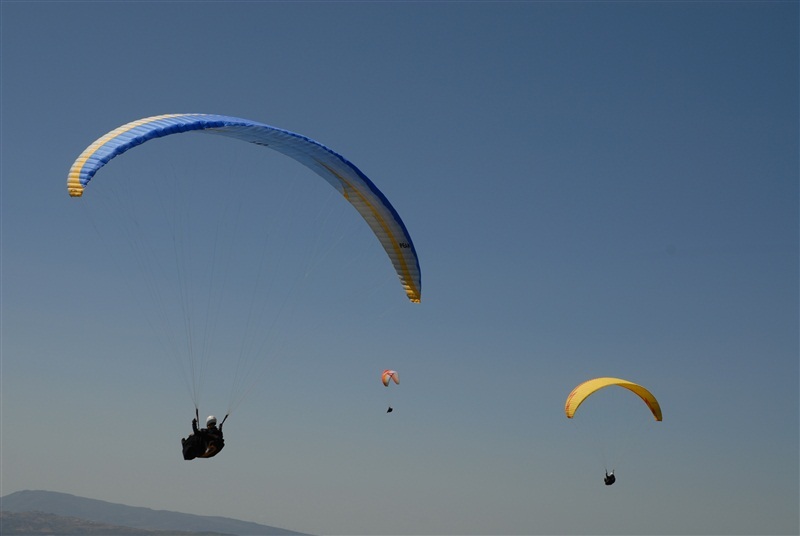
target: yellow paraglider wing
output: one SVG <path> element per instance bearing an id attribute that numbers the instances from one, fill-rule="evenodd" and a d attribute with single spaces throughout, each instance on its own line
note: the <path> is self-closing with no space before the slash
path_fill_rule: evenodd
<path id="1" fill-rule="evenodd" d="M 650 391 L 640 385 L 622 379 L 609 377 L 603 377 L 587 381 L 574 388 L 566 400 L 565 411 L 567 418 L 573 418 L 574 415 L 581 403 L 594 393 L 603 388 L 614 385 L 627 389 L 639 396 L 645 403 L 648 407 L 657 421 L 662 421 L 662 414 L 660 406 L 657 400 Z"/>

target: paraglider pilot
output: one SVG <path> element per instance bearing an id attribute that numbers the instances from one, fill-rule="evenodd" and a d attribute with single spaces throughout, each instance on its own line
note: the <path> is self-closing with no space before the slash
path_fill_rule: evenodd
<path id="1" fill-rule="evenodd" d="M 192 421 L 192 425 L 193 433 L 188 437 L 182 440 L 183 454 L 184 460 L 191 460 L 195 458 L 211 458 L 220 452 L 224 447 L 224 440 L 222 430 L 222 426 L 227 418 L 227 414 L 218 428 L 215 416 L 208 416 L 206 423 L 206 428 L 198 429 L 197 424 L 197 416 Z"/>
<path id="2" fill-rule="evenodd" d="M 615 477 L 613 470 L 610 474 L 607 471 L 605 474 L 604 481 L 605 485 L 609 486 L 615 483 L 616 478 Z"/>

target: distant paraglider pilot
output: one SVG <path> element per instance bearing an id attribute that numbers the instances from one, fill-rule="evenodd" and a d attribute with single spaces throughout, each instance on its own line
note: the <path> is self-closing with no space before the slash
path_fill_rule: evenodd
<path id="1" fill-rule="evenodd" d="M 604 478 L 604 481 L 605 485 L 609 486 L 615 483 L 616 479 L 613 471 L 609 474 L 607 471 Z"/>
<path id="2" fill-rule="evenodd" d="M 393 382 L 399 385 L 399 377 L 397 371 L 389 369 L 387 369 L 382 372 L 381 377 L 382 382 L 385 387 L 389 387 L 390 383 Z M 387 413 L 393 412 L 393 407 L 390 403 L 386 412 Z"/>
<path id="3" fill-rule="evenodd" d="M 184 460 L 191 460 L 197 458 L 211 458 L 220 452 L 224 447 L 224 440 L 222 430 L 222 426 L 227 418 L 227 414 L 218 428 L 215 416 L 208 416 L 206 423 L 206 428 L 198 429 L 197 424 L 197 418 L 192 419 L 192 425 L 193 433 L 188 437 L 182 440 L 183 454 Z"/>

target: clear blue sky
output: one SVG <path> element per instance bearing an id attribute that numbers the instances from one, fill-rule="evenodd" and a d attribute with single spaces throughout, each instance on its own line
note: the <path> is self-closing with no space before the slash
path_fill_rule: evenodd
<path id="1" fill-rule="evenodd" d="M 25 489 L 47 489 L 138 506 L 232 517 L 319 534 L 798 534 L 798 2 L 16 2 L 2 1 L 2 495 Z M 183 462 L 177 440 L 188 432 L 193 407 L 178 368 L 162 355 L 136 281 L 109 259 L 117 244 L 100 243 L 80 204 L 92 202 L 91 190 L 79 201 L 66 196 L 66 175 L 73 160 L 88 144 L 110 129 L 140 117 L 177 112 L 219 113 L 257 120 L 309 136 L 344 154 L 378 184 L 405 220 L 421 258 L 423 303 L 409 304 L 369 234 L 343 233 L 348 246 L 322 258 L 296 309 L 280 318 L 281 345 L 259 383 L 225 426 L 229 446 L 215 460 Z M 266 203 L 292 183 L 316 184 L 316 176 L 278 154 L 261 155 L 213 137 L 186 135 L 180 142 L 157 140 L 113 162 L 95 179 L 185 174 L 206 197 L 226 190 L 226 176 L 247 176 Z M 645 422 L 610 489 L 602 485 L 602 464 L 562 412 L 566 395 L 580 381 L 609 374 L 646 384 L 662 403 L 664 422 Z M 344 200 L 331 196 L 286 217 L 313 218 L 329 203 L 344 228 L 352 225 Z M 222 413 L 227 388 L 209 383 L 200 411 Z M 401 372 L 390 416 L 379 372 L 389 366 Z M 210 377 L 228 373 L 228 355 L 210 356 Z M 306 253 L 307 242 L 298 239 L 283 247 L 287 258 Z M 348 264 L 351 246 L 368 260 Z M 364 280 L 376 291 L 354 292 Z M 259 229 L 242 237 L 258 244 Z"/>

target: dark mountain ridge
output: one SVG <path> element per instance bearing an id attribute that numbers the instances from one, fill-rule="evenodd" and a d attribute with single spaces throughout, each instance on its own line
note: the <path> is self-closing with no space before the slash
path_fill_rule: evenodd
<path id="1" fill-rule="evenodd" d="M 0 511 L 0 534 L 7 536 L 57 535 L 62 536 L 231 536 L 218 533 L 203 532 L 169 531 L 149 530 L 105 524 L 77 518 L 39 512 L 8 512 Z"/>
<path id="2" fill-rule="evenodd" d="M 282 536 L 301 535 L 301 533 L 281 528 L 217 516 L 202 516 L 119 504 L 57 492 L 25 490 L 12 493 L 0 498 L 0 511 L 16 513 L 23 512 L 36 512 L 74 518 L 91 522 L 138 529 L 146 531 L 199 532 L 248 536 L 266 536 L 271 535 Z"/>

